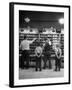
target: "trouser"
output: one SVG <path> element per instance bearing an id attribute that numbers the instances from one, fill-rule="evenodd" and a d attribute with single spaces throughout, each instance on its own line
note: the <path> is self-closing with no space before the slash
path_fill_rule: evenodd
<path id="1" fill-rule="evenodd" d="M 46 55 L 45 53 L 44 57 L 43 61 L 44 59 L 44 70 L 47 66 L 47 61 L 49 61 L 49 65 L 48 68 L 51 69 L 53 67 L 51 65 L 50 54 Z"/>
<path id="2" fill-rule="evenodd" d="M 55 64 L 55 68 L 56 72 L 58 69 L 60 72 L 61 64 L 61 57 L 59 60 L 56 56 Z"/>
<path id="3" fill-rule="evenodd" d="M 38 69 L 38 67 L 41 72 L 41 57 L 37 57 L 36 55 L 36 72 Z"/>
<path id="4" fill-rule="evenodd" d="M 28 69 L 29 65 L 29 51 L 28 50 L 24 50 L 23 52 L 22 50 L 21 62 L 21 67 L 24 68 L 24 64 L 26 61 L 26 66 Z"/>

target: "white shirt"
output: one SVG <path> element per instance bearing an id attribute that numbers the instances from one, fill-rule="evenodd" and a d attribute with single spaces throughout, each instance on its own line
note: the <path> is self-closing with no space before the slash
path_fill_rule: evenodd
<path id="1" fill-rule="evenodd" d="M 20 45 L 20 48 L 23 50 L 30 50 L 30 44 L 34 41 L 24 40 L 23 40 Z"/>
<path id="2" fill-rule="evenodd" d="M 55 51 L 55 55 L 56 53 L 57 58 L 61 58 L 61 53 L 62 55 L 61 50 L 60 48 L 56 48 Z M 60 54 L 58 57 L 58 49 Z"/>

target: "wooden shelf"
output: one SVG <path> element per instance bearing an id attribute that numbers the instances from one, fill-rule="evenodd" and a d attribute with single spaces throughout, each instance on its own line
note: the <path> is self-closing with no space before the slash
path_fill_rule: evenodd
<path id="1" fill-rule="evenodd" d="M 40 34 L 41 41 L 40 39 L 41 43 L 41 47 L 45 41 L 44 42 L 44 38 L 51 38 L 52 43 L 56 44 L 57 43 L 58 43 L 57 39 L 58 39 L 59 34 Z M 34 39 L 32 38 L 37 38 L 38 36 L 38 34 L 32 34 L 28 33 L 30 34 L 19 33 L 19 44 L 20 46 L 20 42 L 23 40 L 23 36 L 26 35 L 27 35 L 27 39 L 30 40 Z M 36 46 L 37 46 L 36 41 L 30 45 L 30 50 L 31 48 L 30 52 L 31 50 L 30 54 L 31 58 L 34 54 L 35 50 Z M 64 55 L 64 34 L 61 34 L 60 40 L 62 52 L 62 55 Z M 51 48 L 51 56 L 55 55 L 53 50 Z M 19 52 L 21 56 L 21 51 L 19 51 Z M 62 56 L 63 60 L 64 58 L 63 57 L 65 56 Z"/>

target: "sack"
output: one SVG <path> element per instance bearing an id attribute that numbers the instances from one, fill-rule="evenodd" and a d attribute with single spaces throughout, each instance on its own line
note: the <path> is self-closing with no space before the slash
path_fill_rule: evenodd
<path id="1" fill-rule="evenodd" d="M 40 57 L 42 54 L 42 48 L 40 47 L 36 47 L 35 52 L 36 56 Z"/>

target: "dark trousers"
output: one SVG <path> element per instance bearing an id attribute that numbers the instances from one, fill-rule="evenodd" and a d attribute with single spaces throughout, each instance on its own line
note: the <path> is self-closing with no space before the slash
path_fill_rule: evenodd
<path id="1" fill-rule="evenodd" d="M 28 50 L 24 50 L 23 52 L 22 50 L 21 62 L 21 68 L 24 68 L 24 63 L 26 62 L 25 66 L 28 68 L 29 66 L 29 51 Z"/>
<path id="2" fill-rule="evenodd" d="M 41 57 L 37 57 L 36 55 L 36 72 L 38 69 L 38 67 L 41 72 Z"/>
<path id="3" fill-rule="evenodd" d="M 44 70 L 47 66 L 47 61 L 49 61 L 49 64 L 48 68 L 51 69 L 53 67 L 51 65 L 50 54 L 44 54 L 44 60 L 43 58 L 44 64 Z"/>
<path id="4" fill-rule="evenodd" d="M 56 56 L 55 61 L 55 68 L 56 72 L 58 69 L 60 72 L 61 64 L 61 57 L 59 60 Z"/>

